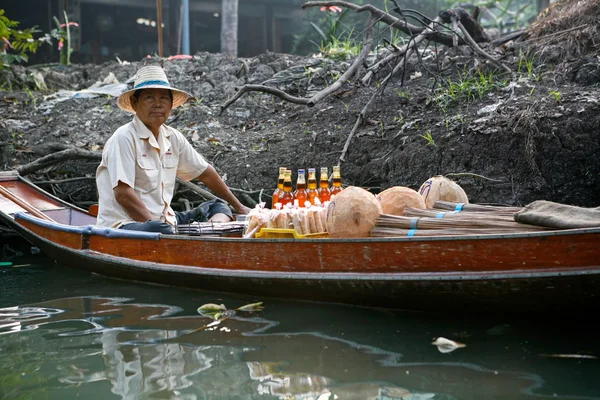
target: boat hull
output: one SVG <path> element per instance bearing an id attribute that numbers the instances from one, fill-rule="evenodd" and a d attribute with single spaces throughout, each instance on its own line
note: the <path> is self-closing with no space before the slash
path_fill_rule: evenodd
<path id="1" fill-rule="evenodd" d="M 346 303 L 366 306 L 462 313 L 466 311 L 555 312 L 564 311 L 568 313 L 595 310 L 600 306 L 600 228 L 498 235 L 392 238 L 334 239 L 251 239 L 220 237 L 197 237 L 140 233 L 85 225 L 95 221 L 93 217 L 19 178 L 3 185 L 17 196 L 27 196 L 29 203 L 17 206 L 0 195 L 0 218 L 50 257 L 64 265 L 119 279 L 224 292 L 246 293 L 261 301 L 265 296 Z M 22 207 L 36 207 L 55 220 L 44 220 L 23 212 Z"/>

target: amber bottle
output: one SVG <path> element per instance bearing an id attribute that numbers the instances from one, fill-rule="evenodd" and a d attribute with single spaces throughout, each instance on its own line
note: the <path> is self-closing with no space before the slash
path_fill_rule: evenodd
<path id="1" fill-rule="evenodd" d="M 296 190 L 293 193 L 295 201 L 297 199 L 300 207 L 305 207 L 305 204 L 308 199 L 308 194 L 306 189 L 306 185 L 305 170 L 303 169 L 298 169 L 298 174 L 296 186 Z"/>
<path id="2" fill-rule="evenodd" d="M 318 198 L 316 172 L 315 168 L 309 168 L 308 171 L 308 186 L 307 193 L 309 202 L 313 205 L 315 204 L 315 198 Z"/>
<path id="3" fill-rule="evenodd" d="M 278 200 L 283 206 L 287 204 L 293 204 L 294 196 L 292 192 L 293 187 L 292 182 L 291 170 L 286 169 L 284 176 L 283 188 Z"/>
<path id="4" fill-rule="evenodd" d="M 329 188 L 328 171 L 327 167 L 322 167 L 320 170 L 320 175 L 319 188 L 318 192 L 321 203 L 325 203 L 325 201 L 329 201 L 331 196 L 331 192 Z"/>
<path id="5" fill-rule="evenodd" d="M 279 167 L 279 171 L 278 182 L 277 187 L 273 194 L 272 199 L 272 207 L 274 210 L 276 202 L 279 202 L 279 198 L 283 191 L 284 176 L 285 176 L 286 167 Z"/>
<path id="6" fill-rule="evenodd" d="M 340 166 L 334 166 L 333 169 L 332 186 L 331 190 L 331 194 L 332 196 L 337 194 L 342 191 L 342 181 L 340 169 Z"/>

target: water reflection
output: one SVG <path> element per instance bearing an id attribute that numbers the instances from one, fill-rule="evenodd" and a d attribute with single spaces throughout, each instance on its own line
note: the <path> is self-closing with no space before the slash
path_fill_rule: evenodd
<path id="1" fill-rule="evenodd" d="M 256 399 L 371 399 L 375 400 L 462 399 L 595 399 L 594 390 L 585 389 L 572 395 L 558 395 L 552 383 L 538 373 L 539 366 L 511 359 L 496 363 L 499 368 L 489 368 L 480 356 L 459 357 L 436 353 L 435 347 L 416 346 L 408 331 L 397 337 L 398 346 L 391 346 L 390 342 L 371 344 L 386 336 L 375 324 L 364 328 L 373 330 L 374 337 L 365 336 L 359 341 L 323 322 L 318 330 L 309 331 L 311 322 L 306 320 L 286 321 L 287 330 L 275 319 L 265 319 L 262 314 L 233 317 L 208 329 L 197 330 L 212 321 L 200 315 L 185 315 L 183 308 L 160 304 L 138 304 L 125 298 L 75 297 L 18 307 L 0 308 L 0 349 L 4 359 L 0 369 L 0 393 L 5 398 L 36 398 L 43 395 L 49 398 L 122 399 L 152 398 L 193 400 L 215 398 Z"/>

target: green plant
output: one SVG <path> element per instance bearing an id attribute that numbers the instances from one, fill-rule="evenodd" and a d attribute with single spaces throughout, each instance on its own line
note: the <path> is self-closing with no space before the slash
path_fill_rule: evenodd
<path id="1" fill-rule="evenodd" d="M 344 37 L 335 37 L 326 43 L 320 46 L 320 50 L 325 57 L 336 60 L 345 60 L 359 54 L 361 50 L 361 45 L 355 42 L 352 38 L 352 32 L 350 32 Z"/>
<path id="2" fill-rule="evenodd" d="M 459 73 L 456 81 L 450 80 L 446 81 L 444 86 L 439 87 L 434 94 L 433 98 L 429 99 L 429 103 L 435 103 L 445 114 L 448 107 L 459 102 L 464 101 L 468 102 L 478 98 L 484 97 L 487 93 L 496 88 L 502 87 L 506 85 L 506 81 L 497 81 L 491 71 L 487 75 L 478 70 L 475 75 L 471 75 L 466 71 Z"/>
<path id="3" fill-rule="evenodd" d="M 71 26 L 78 27 L 78 23 L 74 22 L 69 22 L 66 12 L 64 12 L 64 17 L 65 23 L 61 24 L 59 20 L 55 17 L 53 17 L 56 26 L 57 27 L 50 32 L 49 37 L 53 38 L 58 41 L 58 49 L 60 53 L 60 65 L 70 65 L 70 57 L 73 50 L 71 47 L 71 41 L 70 32 Z"/>
<path id="4" fill-rule="evenodd" d="M 549 94 L 552 97 L 558 102 L 560 102 L 562 98 L 562 95 L 560 91 L 550 91 Z"/>
<path id="5" fill-rule="evenodd" d="M 436 147 L 436 144 L 434 139 L 432 136 L 431 132 L 429 130 L 424 133 L 426 134 L 421 135 L 419 135 L 427 141 L 427 146 L 431 146 Z"/>
<path id="6" fill-rule="evenodd" d="M 349 10 L 344 10 L 337 6 L 323 6 L 320 10 L 325 13 L 325 18 L 326 32 L 321 29 L 318 25 L 313 22 L 310 22 L 311 25 L 317 33 L 318 33 L 322 40 L 320 48 L 329 43 L 334 39 L 338 37 L 338 30 L 342 24 L 342 19 L 347 15 Z M 337 13 L 341 13 L 339 17 L 335 17 Z"/>
<path id="7" fill-rule="evenodd" d="M 409 94 L 408 90 L 394 89 L 396 93 L 401 99 L 408 100 L 409 98 Z"/>
<path id="8" fill-rule="evenodd" d="M 537 81 L 541 78 L 536 72 L 534 66 L 534 55 L 528 56 L 520 49 L 519 59 L 517 69 L 517 73 L 526 73 L 528 79 Z"/>
<path id="9" fill-rule="evenodd" d="M 34 109 L 38 108 L 37 107 L 37 104 L 36 99 L 32 91 L 27 87 L 25 87 L 25 91 L 29 96 L 33 105 Z"/>
<path id="10" fill-rule="evenodd" d="M 17 29 L 19 22 L 11 20 L 4 15 L 4 9 L 0 9 L 0 69 L 8 65 L 28 61 L 29 54 L 33 54 L 38 50 L 39 46 L 47 40 L 46 37 L 35 39 L 34 34 L 40 32 L 36 26 L 28 29 Z"/>

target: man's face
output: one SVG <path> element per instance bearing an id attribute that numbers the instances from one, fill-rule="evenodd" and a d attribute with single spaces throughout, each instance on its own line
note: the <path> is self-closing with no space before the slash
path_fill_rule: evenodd
<path id="1" fill-rule="evenodd" d="M 141 90 L 138 100 L 132 94 L 131 99 L 131 104 L 139 119 L 153 132 L 158 130 L 163 123 L 165 123 L 170 114 L 170 111 L 172 107 L 172 99 L 168 89 L 161 89 L 152 88 Z"/>

